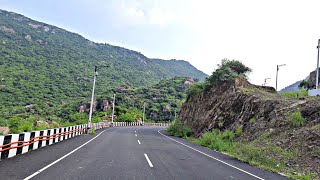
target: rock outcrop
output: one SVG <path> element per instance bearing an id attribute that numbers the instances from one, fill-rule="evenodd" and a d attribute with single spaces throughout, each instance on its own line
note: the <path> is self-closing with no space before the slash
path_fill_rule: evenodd
<path id="1" fill-rule="evenodd" d="M 112 105 L 112 103 L 108 101 L 110 100 L 105 100 L 99 101 L 95 100 L 93 104 L 93 112 L 97 111 L 95 110 L 100 110 L 105 112 L 111 109 Z M 82 103 L 78 106 L 77 110 L 80 114 L 81 113 L 87 112 L 87 114 L 90 110 L 90 102 L 86 102 L 88 103 Z"/>
<path id="2" fill-rule="evenodd" d="M 273 140 L 270 143 L 281 147 L 285 149 L 297 150 L 300 154 L 300 161 L 296 165 L 302 168 L 308 169 L 320 174 L 320 98 L 287 98 L 276 93 L 273 87 L 265 87 L 253 85 L 245 80 L 237 79 L 235 81 L 223 84 L 218 87 L 214 87 L 197 95 L 189 97 L 182 107 L 179 118 L 183 123 L 191 128 L 195 136 L 198 137 L 203 133 L 215 129 L 226 130 L 226 129 L 235 131 L 236 127 L 242 127 L 244 133 L 236 140 L 250 142 L 256 139 L 266 132 L 270 133 L 267 137 Z M 304 125 L 298 128 L 294 128 L 289 120 L 290 115 L 298 110 L 305 119 Z M 250 122 L 253 118 L 255 123 Z"/>

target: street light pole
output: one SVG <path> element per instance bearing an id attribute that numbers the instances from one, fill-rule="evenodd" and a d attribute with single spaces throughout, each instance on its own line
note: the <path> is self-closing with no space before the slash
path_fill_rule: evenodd
<path id="1" fill-rule="evenodd" d="M 115 103 L 115 93 L 113 96 L 113 104 L 112 117 L 112 126 L 114 122 L 114 117 Z"/>
<path id="2" fill-rule="evenodd" d="M 94 66 L 94 74 L 93 85 L 92 92 L 91 101 L 89 114 L 88 125 L 87 129 L 89 130 L 87 132 L 88 134 L 91 133 L 91 122 L 93 110 L 94 97 L 95 87 L 96 82 L 96 78 L 98 74 L 97 70 L 99 69 L 97 68 L 104 67 L 109 67 L 108 65 L 106 66 Z"/>
<path id="3" fill-rule="evenodd" d="M 272 79 L 270 78 L 266 78 L 265 77 L 263 86 L 266 86 L 267 80 Z"/>
<path id="4" fill-rule="evenodd" d="M 88 125 L 88 132 L 86 133 L 90 134 L 91 132 L 91 122 L 93 109 L 94 97 L 95 86 L 97 73 L 97 66 L 95 66 L 94 75 L 93 83 L 92 94 L 90 108 L 89 116 Z"/>
<path id="5" fill-rule="evenodd" d="M 285 64 L 280 64 L 282 65 L 277 65 L 276 79 L 276 90 L 277 92 L 278 79 L 278 75 L 279 67 L 287 65 Z"/>
<path id="6" fill-rule="evenodd" d="M 319 76 L 319 54 L 320 44 L 320 40 L 319 38 L 318 43 L 317 50 L 318 48 L 317 62 L 316 77 L 316 89 L 318 89 L 318 84 L 319 84 L 318 80 Z"/>

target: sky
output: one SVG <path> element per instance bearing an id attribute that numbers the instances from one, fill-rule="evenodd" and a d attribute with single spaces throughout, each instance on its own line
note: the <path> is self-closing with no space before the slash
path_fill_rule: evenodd
<path id="1" fill-rule="evenodd" d="M 239 60 L 253 70 L 249 75 L 250 82 L 259 85 L 263 84 L 265 78 L 272 78 L 267 81 L 267 85 L 275 87 L 277 65 L 284 64 L 279 70 L 278 89 L 283 88 L 297 81 L 305 78 L 316 68 L 317 60 L 317 51 L 316 47 L 320 38 L 320 0 L 302 0 L 219 0 L 53 0 L 0 0 L 0 9 L 8 10 L 22 14 L 32 19 L 54 25 L 79 34 L 92 41 L 117 45 L 140 52 L 150 58 L 175 59 L 187 60 L 198 69 L 208 74 L 213 72 L 224 58 Z"/>

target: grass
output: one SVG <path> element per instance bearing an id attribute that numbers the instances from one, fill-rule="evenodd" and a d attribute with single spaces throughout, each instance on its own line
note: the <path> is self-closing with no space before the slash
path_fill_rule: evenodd
<path id="1" fill-rule="evenodd" d="M 210 148 L 218 151 L 223 152 L 231 156 L 249 164 L 273 172 L 281 172 L 288 175 L 290 177 L 296 179 L 307 180 L 315 178 L 315 174 L 306 172 L 306 174 L 301 173 L 293 174 L 293 170 L 286 167 L 285 163 L 289 161 L 298 161 L 299 153 L 296 151 L 285 150 L 278 146 L 270 144 L 258 145 L 260 142 L 259 138 L 254 141 L 250 142 L 243 142 L 239 143 L 234 141 L 235 135 L 232 131 L 227 130 L 223 132 L 217 130 L 212 131 L 204 133 L 201 137 L 197 139 L 193 138 L 186 138 L 190 141 L 196 144 Z M 268 135 L 268 133 L 261 135 L 261 141 L 265 141 Z"/>
<path id="2" fill-rule="evenodd" d="M 95 129 L 93 127 L 91 130 L 91 134 L 94 135 L 95 133 Z"/>
<path id="3" fill-rule="evenodd" d="M 279 94 L 285 97 L 292 98 L 307 97 L 308 97 L 308 90 L 302 89 L 301 91 L 298 91 L 284 92 L 281 93 Z"/>
<path id="4" fill-rule="evenodd" d="M 289 120 L 292 126 L 296 128 L 299 127 L 300 127 L 304 124 L 305 120 L 303 116 L 302 117 L 301 112 L 297 111 L 293 112 L 289 117 Z"/>
<path id="5" fill-rule="evenodd" d="M 240 126 L 238 125 L 235 130 L 235 133 L 237 136 L 241 136 L 243 132 L 242 126 Z"/>
<path id="6" fill-rule="evenodd" d="M 249 122 L 249 123 L 254 124 L 256 121 L 256 117 L 255 119 L 254 117 L 250 119 Z"/>
<path id="7" fill-rule="evenodd" d="M 207 132 L 203 134 L 200 138 L 196 138 L 184 136 L 184 138 L 193 143 L 213 149 L 224 153 L 249 164 L 260 168 L 266 170 L 273 172 L 280 172 L 285 174 L 294 179 L 307 180 L 316 179 L 316 174 L 308 172 L 304 173 L 292 173 L 295 171 L 301 171 L 296 169 L 294 170 L 286 167 L 286 163 L 289 161 L 297 162 L 299 157 L 298 151 L 285 150 L 280 147 L 266 142 L 271 141 L 269 137 L 270 132 L 263 133 L 258 138 L 253 141 L 249 142 L 236 142 L 235 139 L 238 130 L 238 134 L 242 134 L 242 128 L 243 127 L 239 126 L 235 129 L 236 133 L 228 130 L 222 131 L 216 129 L 211 132 Z M 183 133 L 183 129 L 185 128 L 181 122 L 172 125 L 167 129 L 170 129 L 170 134 L 174 134 L 179 135 L 180 138 Z"/>

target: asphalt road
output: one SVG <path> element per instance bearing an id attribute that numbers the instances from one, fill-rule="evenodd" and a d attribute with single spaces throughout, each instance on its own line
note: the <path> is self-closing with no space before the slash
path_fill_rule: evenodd
<path id="1" fill-rule="evenodd" d="M 285 177 L 258 169 L 217 152 L 200 146 L 195 145 L 182 139 L 163 135 L 163 129 L 159 127 L 116 127 L 101 131 L 97 131 L 95 136 L 89 135 L 84 135 L 63 141 L 59 143 L 30 152 L 13 158 L 0 161 L 0 179 L 61 179 L 82 179 L 86 180 L 93 179 L 162 179 L 180 179 L 184 180 L 191 179 L 195 180 L 208 179 L 214 179 L 218 180 L 227 179 L 237 180 L 266 179 L 286 179 Z"/>

